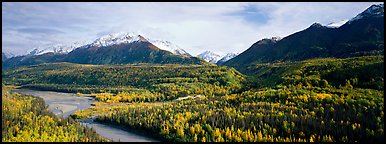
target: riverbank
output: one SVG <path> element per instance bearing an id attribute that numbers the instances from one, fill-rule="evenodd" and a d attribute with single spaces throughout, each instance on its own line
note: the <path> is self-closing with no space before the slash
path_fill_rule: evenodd
<path id="1" fill-rule="evenodd" d="M 92 103 L 96 101 L 95 98 L 88 96 L 79 96 L 73 93 L 67 93 L 48 91 L 44 91 L 25 89 L 12 89 L 13 92 L 17 92 L 25 95 L 29 95 L 43 98 L 47 105 L 49 110 L 53 112 L 56 116 L 61 117 L 67 117 L 79 110 L 87 109 L 91 107 Z M 157 140 L 145 133 L 139 133 L 135 130 L 130 130 L 111 124 L 103 123 L 92 121 L 84 122 L 83 123 L 84 126 L 93 127 L 94 130 L 101 136 L 114 141 L 129 142 L 157 142 Z"/>
<path id="2" fill-rule="evenodd" d="M 106 138 L 111 140 L 114 142 L 159 142 L 158 138 L 151 134 L 147 134 L 142 130 L 129 129 L 126 127 L 124 127 L 108 123 L 100 122 L 89 119 L 85 120 L 81 120 L 81 124 L 86 126 L 90 128 L 93 127 L 94 130 L 98 133 L 102 135 Z M 122 131 L 119 131 L 111 132 L 109 128 L 121 129 L 120 130 Z M 108 128 L 105 127 L 110 127 Z M 147 136 L 145 137 L 142 136 Z M 119 137 L 118 139 L 116 138 Z"/>
<path id="3" fill-rule="evenodd" d="M 29 95 L 43 98 L 47 105 L 49 110 L 59 117 L 63 117 L 65 118 L 69 116 L 73 113 L 78 110 L 86 109 L 90 107 L 93 101 L 94 103 L 95 99 L 89 96 L 84 96 L 80 97 L 75 94 L 71 93 L 65 93 L 49 91 L 43 91 L 24 89 L 12 89 L 13 92 L 17 92 L 25 95 Z"/>

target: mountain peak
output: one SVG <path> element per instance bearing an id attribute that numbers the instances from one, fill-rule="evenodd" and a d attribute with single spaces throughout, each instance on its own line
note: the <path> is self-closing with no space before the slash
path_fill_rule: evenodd
<path id="1" fill-rule="evenodd" d="M 226 55 L 221 58 L 221 59 L 216 62 L 217 64 L 221 64 L 237 56 L 239 53 L 235 54 L 236 53 L 227 53 Z"/>
<path id="2" fill-rule="evenodd" d="M 105 35 L 97 39 L 92 43 L 85 47 L 90 47 L 94 46 L 98 47 L 115 45 L 119 44 L 123 44 L 135 42 L 148 42 L 161 49 L 164 50 L 172 52 L 174 54 L 184 56 L 192 56 L 184 50 L 178 46 L 174 44 L 169 41 L 159 40 L 153 40 L 145 37 L 139 34 L 137 34 L 133 32 L 118 32 L 120 33 L 116 33 Z"/>
<path id="3" fill-rule="evenodd" d="M 325 27 L 319 23 L 316 22 L 314 23 L 309 27 L 313 27 L 318 28 Z"/>
<path id="4" fill-rule="evenodd" d="M 265 38 L 255 43 L 259 45 L 264 45 L 268 43 L 276 43 L 276 42 L 281 40 L 281 37 L 273 37 L 269 38 Z"/>
<path id="5" fill-rule="evenodd" d="M 169 51 L 173 53 L 174 54 L 175 54 L 183 56 L 188 56 L 190 57 L 191 55 L 177 45 L 170 42 L 171 41 L 161 40 L 154 40 L 148 39 L 148 41 L 157 47 L 163 50 Z"/>
<path id="6" fill-rule="evenodd" d="M 7 56 L 9 58 L 17 56 L 13 53 L 4 51 L 2 53 L 6 55 L 4 56 Z"/>
<path id="7" fill-rule="evenodd" d="M 40 53 L 39 49 L 35 48 L 35 49 L 31 51 L 28 55 L 38 55 Z"/>
<path id="8" fill-rule="evenodd" d="M 364 15 L 379 16 L 383 16 L 384 12 L 384 4 L 375 4 L 371 6 L 363 12 L 360 14 Z"/>
<path id="9" fill-rule="evenodd" d="M 135 42 L 136 41 L 147 41 L 147 39 L 142 36 L 138 34 L 136 34 L 132 32 L 120 32 L 118 33 L 114 33 L 102 36 L 94 41 L 94 42 L 89 45 L 93 46 L 97 46 L 97 47 L 114 45 L 118 44 Z"/>
<path id="10" fill-rule="evenodd" d="M 352 18 L 349 22 L 355 21 L 361 19 L 371 17 L 383 17 L 384 15 L 384 4 L 375 4 L 373 5 L 372 5 L 364 11 L 356 16 L 357 17 Z"/>
<path id="11" fill-rule="evenodd" d="M 199 55 L 208 54 L 216 54 L 213 52 L 208 50 L 204 52 Z"/>
<path id="12" fill-rule="evenodd" d="M 279 41 L 283 38 L 277 36 L 275 37 L 270 38 L 274 41 Z"/>
<path id="13" fill-rule="evenodd" d="M 13 54 L 14 53 L 6 52 L 2 52 L 2 59 L 3 61 L 10 58 L 17 56 Z"/>
<path id="14" fill-rule="evenodd" d="M 63 54 L 68 53 L 75 49 L 76 48 L 83 46 L 88 42 L 86 41 L 77 41 L 79 42 L 70 43 L 66 43 L 48 44 L 39 46 L 28 53 L 24 54 L 27 55 L 40 55 L 42 54 L 51 52 L 55 54 Z"/>
<path id="15" fill-rule="evenodd" d="M 348 22 L 350 20 L 344 19 L 346 20 L 342 20 L 337 22 L 332 22 L 326 25 L 326 27 L 333 28 L 338 28 Z"/>
<path id="16" fill-rule="evenodd" d="M 254 44 L 238 56 L 224 63 L 224 65 L 234 67 L 239 70 L 246 72 L 250 72 L 247 67 L 261 63 L 266 63 L 292 61 L 300 61 L 308 59 L 332 57 L 338 58 L 347 57 L 353 57 L 373 55 L 379 55 L 383 53 L 384 49 L 383 42 L 384 44 L 384 35 L 383 4 L 379 5 L 373 5 L 357 16 L 364 18 L 351 24 L 347 23 L 339 28 L 331 29 L 318 23 L 315 23 L 305 30 L 294 33 L 277 42 L 269 39 L 263 39 Z"/>
<path id="17" fill-rule="evenodd" d="M 221 55 L 215 53 L 210 51 L 206 51 L 198 55 L 197 56 L 203 59 L 208 62 L 213 63 L 217 63 L 217 62 L 221 57 Z"/>

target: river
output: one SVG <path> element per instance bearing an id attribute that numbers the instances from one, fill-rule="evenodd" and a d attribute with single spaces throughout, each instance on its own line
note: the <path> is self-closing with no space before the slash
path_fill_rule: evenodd
<path id="1" fill-rule="evenodd" d="M 53 112 L 56 116 L 61 117 L 67 117 L 75 112 L 75 111 L 89 108 L 91 105 L 96 100 L 88 95 L 84 96 L 77 96 L 73 93 L 65 93 L 49 91 L 44 91 L 24 89 L 14 89 L 11 91 L 17 92 L 22 94 L 35 96 L 43 98 L 46 104 L 48 104 L 48 109 Z M 93 127 L 97 133 L 104 137 L 113 141 L 130 142 L 155 142 L 158 141 L 151 138 L 131 132 L 123 130 L 118 127 L 112 125 L 94 122 L 93 120 L 88 120 L 80 123 L 88 127 Z"/>

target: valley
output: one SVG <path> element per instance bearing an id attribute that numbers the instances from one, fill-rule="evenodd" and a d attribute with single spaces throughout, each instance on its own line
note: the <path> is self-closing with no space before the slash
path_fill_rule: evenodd
<path id="1" fill-rule="evenodd" d="M 374 4 L 349 20 L 338 21 L 341 24 L 329 24 L 325 26 L 319 23 L 314 23 L 305 29 L 284 37 L 264 38 L 254 42 L 249 48 L 240 53 L 217 54 L 207 49 L 196 56 L 167 40 L 158 40 L 135 33 L 125 32 L 110 34 L 98 33 L 98 37 L 93 42 L 62 47 L 52 47 L 35 49 L 28 54 L 10 57 L 9 53 L 3 53 L 2 72 L 2 142 L 146 142 L 329 142 L 369 142 L 384 143 L 384 4 Z"/>
<path id="2" fill-rule="evenodd" d="M 73 92 L 82 92 L 77 95 L 91 94 L 97 101 L 93 107 L 75 112 L 71 117 L 77 119 L 85 119 L 97 116 L 96 121 L 125 127 L 125 129 L 139 129 L 140 133 L 146 131 L 152 131 L 152 136 L 163 141 L 361 141 L 365 139 L 381 140 L 383 136 L 382 132 L 383 126 L 383 89 L 378 88 L 383 80 L 383 56 L 367 56 L 363 57 L 340 59 L 326 59 L 308 60 L 297 63 L 289 63 L 258 65 L 254 67 L 249 67 L 250 75 L 243 75 L 229 68 L 214 66 L 180 66 L 176 65 L 164 66 L 121 66 L 91 65 L 85 66 L 77 64 L 61 63 L 19 68 L 11 73 L 4 73 L 6 77 L 13 77 L 17 78 L 6 80 L 12 84 L 16 84 L 24 88 Z M 122 76 L 118 75 L 129 75 L 142 76 L 139 81 L 131 81 L 128 87 L 119 87 Z M 88 81 L 74 81 L 71 85 L 64 80 L 74 76 L 87 77 L 75 79 Z M 110 87 L 103 87 L 108 84 L 100 80 L 96 81 L 88 78 L 92 75 L 97 79 L 116 79 L 108 82 Z M 192 99 L 183 99 L 193 94 L 199 94 L 203 96 Z M 367 72 L 368 68 L 381 70 L 371 74 Z M 111 73 L 116 69 L 124 73 Z M 224 80 L 225 84 L 220 81 L 211 81 L 211 79 Z M 340 75 L 339 79 L 329 77 Z M 265 77 L 276 77 L 281 79 L 271 79 Z M 141 75 L 146 72 L 151 72 L 151 78 L 149 74 Z M 22 81 L 17 77 L 25 77 Z M 234 79 L 234 84 L 228 83 Z M 175 101 L 178 97 L 183 100 Z M 365 83 L 371 79 L 376 80 Z M 200 75 L 195 76 L 195 71 Z M 34 74 L 37 70 L 40 74 Z"/>

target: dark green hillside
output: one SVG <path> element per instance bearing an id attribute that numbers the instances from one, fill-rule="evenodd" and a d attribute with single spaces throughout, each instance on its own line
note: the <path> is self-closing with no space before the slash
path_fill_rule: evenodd
<path id="1" fill-rule="evenodd" d="M 274 86 L 280 84 L 296 84 L 319 86 L 323 86 L 327 83 L 336 87 L 343 86 L 349 83 L 354 87 L 367 88 L 382 90 L 384 87 L 384 63 L 383 56 L 365 56 L 361 57 L 357 57 L 341 59 L 335 58 L 326 58 L 314 59 L 296 62 L 278 63 L 272 63 L 258 64 L 242 69 L 256 81 L 255 85 L 259 87 L 270 86 Z"/>
<path id="2" fill-rule="evenodd" d="M 110 91 L 114 94 L 100 93 L 94 95 L 101 103 L 95 107 L 75 113 L 74 118 L 88 117 L 92 115 L 99 115 L 97 121 L 106 122 L 130 129 L 140 129 L 155 136 L 164 141 L 204 141 L 235 142 L 239 141 L 268 142 L 355 142 L 384 142 L 384 136 L 384 102 L 383 90 L 384 66 L 383 56 L 363 56 L 347 58 L 327 58 L 313 59 L 295 62 L 289 62 L 258 64 L 244 69 L 249 73 L 247 77 L 232 68 L 205 65 L 94 65 L 63 63 L 50 63 L 12 69 L 5 71 L 2 76 L 5 83 L 20 85 L 27 88 L 74 92 L 97 92 Z M 189 95 L 203 95 L 198 98 L 179 101 L 169 101 Z M 253 80 L 252 85 L 245 85 L 247 79 Z"/>
<path id="3" fill-rule="evenodd" d="M 16 67 L 32 65 L 43 63 L 54 62 L 59 62 L 64 60 L 65 55 L 63 54 L 45 53 L 46 54 L 39 55 L 35 55 L 19 56 L 7 59 L 6 60 L 2 62 L 2 69 L 12 68 Z"/>
<path id="4" fill-rule="evenodd" d="M 51 63 L 47 64 L 43 64 L 17 68 L 4 71 L 2 76 L 4 83 L 18 85 L 30 88 L 71 92 L 81 92 L 85 93 L 98 92 L 102 89 L 116 93 L 120 91 L 130 91 L 135 90 L 144 91 L 149 90 L 162 99 L 174 99 L 177 97 L 197 94 L 201 94 L 209 96 L 226 94 L 236 92 L 241 90 L 246 82 L 246 80 L 243 75 L 234 69 L 224 67 L 205 65 L 153 65 L 148 64 L 134 65 L 87 65 L 67 63 Z"/>
<path id="5" fill-rule="evenodd" d="M 206 62 L 194 57 L 185 57 L 173 54 L 170 52 L 162 50 L 156 47 L 148 42 L 135 42 L 133 43 L 116 45 L 104 47 L 79 48 L 67 54 L 65 58 L 65 62 L 69 62 L 83 64 L 132 64 L 141 63 L 164 64 L 202 64 Z"/>
<path id="6" fill-rule="evenodd" d="M 336 58 L 326 58 L 306 60 L 297 62 L 258 64 L 247 68 L 248 78 L 254 80 L 252 87 L 241 92 L 178 102 L 157 107 L 149 104 L 137 105 L 131 105 L 124 107 L 117 107 L 108 114 L 100 114 L 97 120 L 123 126 L 130 129 L 143 129 L 147 131 L 152 131 L 153 135 L 165 141 L 234 142 L 248 141 L 253 142 L 377 142 L 384 141 L 383 87 L 384 65 L 383 56 L 364 56 L 340 59 Z M 76 117 L 84 117 L 91 113 L 89 109 L 76 114 Z M 96 108 L 91 111 L 97 113 L 104 110 Z"/>
<path id="7" fill-rule="evenodd" d="M 383 56 L 363 56 L 357 57 L 340 59 L 336 58 L 325 58 L 307 60 L 296 62 L 260 64 L 246 68 L 249 73 L 248 79 L 254 80 L 253 87 L 233 94 L 220 94 L 215 97 L 206 97 L 171 103 L 166 103 L 161 106 L 154 105 L 150 103 L 130 105 L 108 109 L 109 113 L 102 113 L 107 110 L 102 106 L 90 110 L 86 110 L 76 113 L 75 117 L 86 117 L 93 114 L 99 115 L 98 121 L 106 122 L 132 129 L 142 129 L 147 132 L 151 131 L 153 135 L 164 141 L 235 142 L 247 141 L 252 142 L 375 142 L 384 142 L 384 92 L 383 88 L 384 68 Z M 110 96 L 106 95 L 96 95 L 101 101 Z M 116 97 L 133 94 L 117 94 Z"/>
<path id="8" fill-rule="evenodd" d="M 383 55 L 384 51 L 384 29 L 383 4 L 381 7 L 377 7 L 377 9 L 383 9 L 378 13 L 373 15 L 363 16 L 363 18 L 349 22 L 338 28 L 329 28 L 316 23 L 304 30 L 288 36 L 278 41 L 268 39 L 264 39 L 255 43 L 248 49 L 234 58 L 224 63 L 224 65 L 235 67 L 242 72 L 244 67 L 260 63 L 279 62 L 287 62 L 304 60 L 308 59 L 329 57 L 342 58 L 358 56 L 375 55 Z"/>

